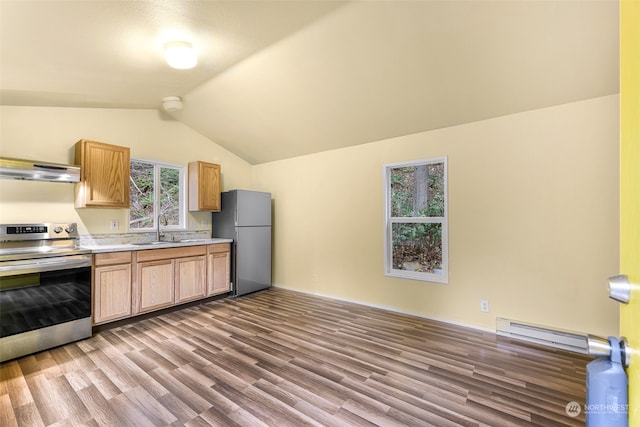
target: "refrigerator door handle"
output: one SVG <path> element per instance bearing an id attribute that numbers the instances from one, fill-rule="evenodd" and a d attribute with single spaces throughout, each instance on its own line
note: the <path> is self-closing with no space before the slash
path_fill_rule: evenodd
<path id="1" fill-rule="evenodd" d="M 234 235 L 234 240 L 232 244 L 232 265 L 233 263 L 232 272 L 232 281 L 233 279 L 231 293 L 234 298 L 238 296 L 237 288 L 238 284 L 237 253 L 238 255 L 238 232 L 239 231 L 235 230 Z"/>

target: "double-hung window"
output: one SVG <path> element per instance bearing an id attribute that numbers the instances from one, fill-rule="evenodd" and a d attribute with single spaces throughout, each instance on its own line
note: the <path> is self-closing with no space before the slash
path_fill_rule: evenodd
<path id="1" fill-rule="evenodd" d="M 186 180 L 185 167 L 144 160 L 131 159 L 130 166 L 130 199 L 129 230 L 136 231 L 156 231 L 160 225 L 163 229 L 184 229 L 186 222 L 185 197 Z"/>
<path id="2" fill-rule="evenodd" d="M 448 251 L 447 194 L 447 157 L 422 160 L 384 165 L 383 169 L 385 192 L 385 229 L 384 233 L 385 255 L 385 275 L 420 280 L 444 283 L 448 283 Z"/>

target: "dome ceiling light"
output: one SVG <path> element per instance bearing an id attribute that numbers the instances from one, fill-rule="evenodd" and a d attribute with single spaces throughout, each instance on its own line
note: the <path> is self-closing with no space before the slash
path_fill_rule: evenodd
<path id="1" fill-rule="evenodd" d="M 177 69 L 191 69 L 197 65 L 197 54 L 192 44 L 185 41 L 173 41 L 165 44 L 164 47 L 165 58 L 170 67 Z"/>

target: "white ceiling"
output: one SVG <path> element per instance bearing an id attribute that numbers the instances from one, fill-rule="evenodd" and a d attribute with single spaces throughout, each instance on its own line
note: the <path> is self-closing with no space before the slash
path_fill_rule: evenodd
<path id="1" fill-rule="evenodd" d="M 618 3 L 613 1 L 318 1 L 195 1 L 171 0 L 121 1 L 60 1 L 0 0 L 0 103 L 4 105 L 30 105 L 159 109 L 163 96 L 182 96 L 185 108 L 173 116 L 253 164 L 334 149 L 584 99 L 618 93 Z M 191 41 L 199 51 L 199 65 L 193 70 L 171 70 L 162 59 L 162 44 L 175 38 Z"/>

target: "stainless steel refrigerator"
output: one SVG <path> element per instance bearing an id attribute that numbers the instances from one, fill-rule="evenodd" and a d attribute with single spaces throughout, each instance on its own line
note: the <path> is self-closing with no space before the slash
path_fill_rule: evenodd
<path id="1" fill-rule="evenodd" d="M 271 197 L 270 193 L 245 190 L 234 190 L 221 193 L 221 211 L 212 213 L 212 237 L 233 239 L 232 262 L 232 296 L 239 296 L 269 288 L 271 284 L 271 241 L 272 237 L 271 214 Z"/>

